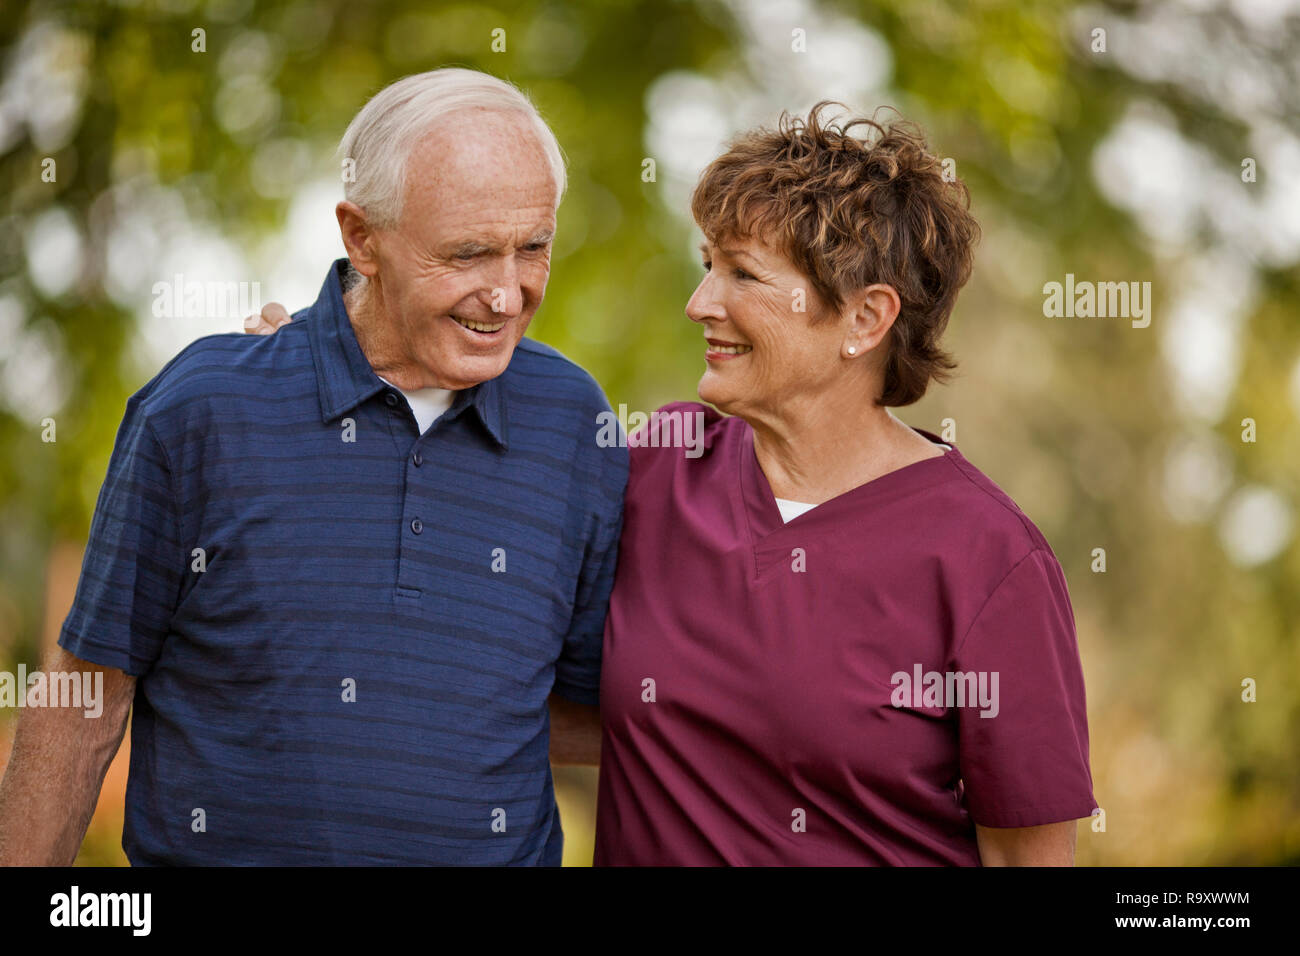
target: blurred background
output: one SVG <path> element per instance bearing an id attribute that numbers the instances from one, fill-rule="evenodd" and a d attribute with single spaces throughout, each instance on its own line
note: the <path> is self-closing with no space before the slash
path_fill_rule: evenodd
<path id="1" fill-rule="evenodd" d="M 694 395 L 703 357 L 683 308 L 701 274 L 687 199 L 698 173 L 733 133 L 832 97 L 866 114 L 885 104 L 918 122 L 969 188 L 984 235 L 973 279 L 959 299 L 946 343 L 962 363 L 959 377 L 897 416 L 955 441 L 1043 530 L 1068 576 L 1087 683 L 1093 777 L 1106 829 L 1079 824 L 1080 865 L 1300 864 L 1300 487 L 1300 1 L 1198 0 L 1080 4 L 1018 0 L 771 0 L 607 0 L 582 4 L 199 0 L 75 3 L 4 0 L 0 34 L 0 669 L 37 668 L 69 609 L 93 506 L 127 397 L 197 336 L 240 329 L 245 302 L 195 309 L 161 307 L 156 284 L 242 283 L 253 302 L 308 306 L 341 246 L 332 210 L 342 193 L 336 143 L 367 97 L 400 76 L 446 65 L 471 66 L 516 82 L 534 99 L 566 150 L 570 170 L 546 301 L 529 331 L 592 371 L 613 404 L 645 410 Z M 1045 316 L 1044 285 L 1075 280 L 1151 283 L 1150 321 Z M 107 779 L 79 863 L 125 864 L 120 843 L 129 735 Z M 557 770 L 569 865 L 590 863 L 596 771 Z M 0 709 L 0 767 L 8 756 L 16 709 Z M 1256 681 L 1256 702 L 1243 702 L 1243 680 Z"/>

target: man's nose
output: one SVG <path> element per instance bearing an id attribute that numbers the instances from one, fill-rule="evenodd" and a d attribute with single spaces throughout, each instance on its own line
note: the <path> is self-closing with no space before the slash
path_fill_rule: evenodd
<path id="1" fill-rule="evenodd" d="M 523 308 L 523 292 L 520 281 L 520 272 L 514 255 L 500 257 L 498 266 L 491 277 L 492 286 L 488 291 L 490 307 L 493 313 L 505 318 L 512 318 L 519 315 Z"/>

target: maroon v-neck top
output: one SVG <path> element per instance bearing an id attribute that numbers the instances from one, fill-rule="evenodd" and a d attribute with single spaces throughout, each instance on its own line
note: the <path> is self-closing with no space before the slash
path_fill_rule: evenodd
<path id="1" fill-rule="evenodd" d="M 661 411 L 707 416 L 703 455 L 681 448 L 633 447 L 617 575 L 606 626 L 600 699 L 604 726 L 595 853 L 596 865 L 979 864 L 974 826 L 1023 827 L 1087 817 L 1093 809 L 1084 687 L 1066 581 L 1046 539 L 1009 498 L 956 450 L 897 469 L 784 523 L 756 458 L 750 426 L 697 403 L 675 403 Z"/>

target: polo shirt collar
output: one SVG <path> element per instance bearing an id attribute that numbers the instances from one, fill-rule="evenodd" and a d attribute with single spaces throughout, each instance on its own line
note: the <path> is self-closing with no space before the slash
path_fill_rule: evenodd
<path id="1" fill-rule="evenodd" d="M 388 388 L 374 371 L 360 348 L 343 300 L 343 278 L 350 266 L 349 259 L 342 258 L 335 261 L 323 284 L 317 300 L 307 311 L 308 327 L 317 375 L 322 421 L 328 424 Z M 442 418 L 452 421 L 470 407 L 494 441 L 503 448 L 507 447 L 506 390 L 499 377 L 457 392 L 452 404 Z"/>

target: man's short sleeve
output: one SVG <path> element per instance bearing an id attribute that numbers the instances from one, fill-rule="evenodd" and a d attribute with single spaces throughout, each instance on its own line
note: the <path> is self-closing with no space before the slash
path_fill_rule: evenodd
<path id="1" fill-rule="evenodd" d="M 603 464 L 600 480 L 595 488 L 597 517 L 586 547 L 573 614 L 556 669 L 554 692 L 569 700 L 593 706 L 598 705 L 604 628 L 615 575 L 623 518 L 623 503 L 628 474 L 627 449 L 612 447 L 601 449 Z"/>
<path id="2" fill-rule="evenodd" d="M 991 689 L 994 673 L 997 677 L 996 708 L 958 707 L 959 751 L 965 803 L 975 823 L 989 827 L 1027 827 L 1088 817 L 1095 807 L 1089 763 L 1085 692 L 1072 612 L 1063 573 L 1051 551 L 1038 548 L 1021 560 L 1004 578 L 982 608 L 954 654 L 952 668 L 955 672 L 985 674 Z"/>
<path id="3" fill-rule="evenodd" d="M 117 435 L 106 478 L 98 498 L 73 607 L 60 633 L 59 645 L 77 657 L 140 677 L 158 657 L 172 617 L 187 564 L 179 537 L 180 518 L 170 467 L 163 447 L 140 406 L 139 396 L 132 396 Z"/>

